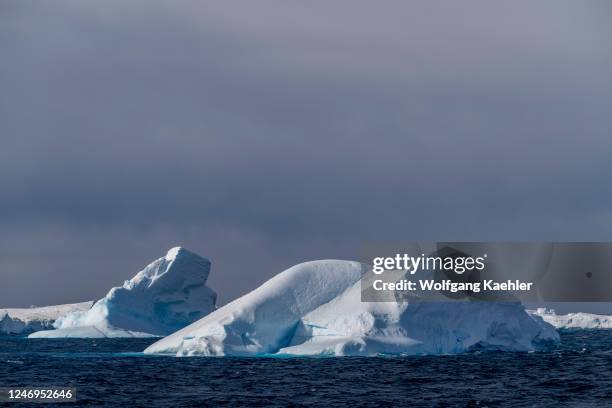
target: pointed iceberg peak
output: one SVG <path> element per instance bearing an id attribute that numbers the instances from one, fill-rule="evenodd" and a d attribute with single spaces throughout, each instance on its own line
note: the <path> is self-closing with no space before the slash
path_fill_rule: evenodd
<path id="1" fill-rule="evenodd" d="M 168 251 L 165 257 L 166 261 L 172 261 L 183 257 L 199 259 L 205 262 L 211 263 L 207 259 L 202 257 L 195 253 L 190 251 L 182 246 L 177 246 L 168 250 Z"/>
<path id="2" fill-rule="evenodd" d="M 179 255 L 180 252 L 184 252 L 186 251 L 183 247 L 179 246 L 177 246 L 168 250 L 167 255 L 166 253 L 165 259 L 168 261 L 172 261 L 176 259 Z"/>
<path id="3" fill-rule="evenodd" d="M 178 280 L 191 281 L 206 281 L 209 275 L 211 264 L 209 260 L 198 255 L 182 247 L 178 246 L 169 250 L 165 256 L 154 261 L 132 278 L 124 283 L 123 288 L 128 289 L 133 289 L 139 286 L 149 288 L 161 285 L 168 286 L 167 280 L 175 282 Z M 175 286 L 178 284 L 170 284 L 170 286 Z"/>

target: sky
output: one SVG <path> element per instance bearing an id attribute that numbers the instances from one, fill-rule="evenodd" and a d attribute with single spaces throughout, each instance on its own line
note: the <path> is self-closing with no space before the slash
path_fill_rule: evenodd
<path id="1" fill-rule="evenodd" d="M 27 307 L 97 299 L 178 244 L 212 260 L 209 285 L 218 292 L 221 305 L 245 293 L 291 265 L 312 259 L 356 259 L 365 243 L 426 240 L 535 241 L 612 241 L 612 5 L 605 1 L 383 1 L 311 1 L 63 1 L 6 0 L 0 3 L 0 307 Z"/>

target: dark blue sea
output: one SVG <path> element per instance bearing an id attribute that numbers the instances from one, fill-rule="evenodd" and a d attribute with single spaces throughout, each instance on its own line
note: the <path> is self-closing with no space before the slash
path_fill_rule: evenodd
<path id="1" fill-rule="evenodd" d="M 562 333 L 562 344 L 547 352 L 525 353 L 480 352 L 451 356 L 355 358 L 186 358 L 144 356 L 140 352 L 153 340 L 131 339 L 81 339 L 77 340 L 35 339 L 0 337 L 0 386 L 77 387 L 77 403 L 61 403 L 54 406 L 164 407 L 223 406 L 309 406 L 378 407 L 382 406 L 469 407 L 612 407 L 612 330 L 590 331 L 582 330 Z M 24 407 L 25 403 L 7 403 L 6 406 Z M 45 404 L 29 404 L 40 408 Z"/>

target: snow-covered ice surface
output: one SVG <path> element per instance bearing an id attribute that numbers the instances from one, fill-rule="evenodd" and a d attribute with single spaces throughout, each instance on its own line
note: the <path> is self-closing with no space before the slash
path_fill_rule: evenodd
<path id="1" fill-rule="evenodd" d="M 205 285 L 209 275 L 210 265 L 209 261 L 181 247 L 171 248 L 165 256 L 156 260 L 120 287 L 112 288 L 104 298 L 99 300 L 88 310 L 69 313 L 59 318 L 54 324 L 55 330 L 40 331 L 32 334 L 31 338 L 80 337 L 129 337 L 164 336 L 176 331 L 203 317 L 215 309 L 216 293 Z"/>
<path id="2" fill-rule="evenodd" d="M 408 302 L 361 302 L 361 287 L 360 280 L 368 267 L 355 261 L 325 260 L 304 263 L 293 267 L 277 275 L 252 292 L 230 303 L 198 321 L 153 344 L 144 351 L 149 354 L 166 354 L 182 356 L 265 355 L 332 355 L 435 354 L 458 353 L 474 349 L 490 349 L 528 351 L 536 349 L 542 345 L 560 340 L 555 329 L 541 319 L 527 314 L 519 302 L 452 301 L 438 302 L 414 299 Z"/>
<path id="3" fill-rule="evenodd" d="M 80 303 L 41 307 L 0 309 L 0 334 L 28 334 L 36 331 L 53 329 L 53 323 L 60 317 L 68 313 L 88 310 L 93 306 L 93 301 Z"/>
<path id="4" fill-rule="evenodd" d="M 29 335 L 28 338 L 114 338 L 139 337 L 143 338 L 152 337 L 160 337 L 153 334 L 129 330 L 115 328 L 115 327 L 100 325 L 92 325 L 90 326 L 81 326 L 58 329 L 44 330 L 35 332 Z"/>
<path id="5" fill-rule="evenodd" d="M 544 320 L 555 327 L 561 329 L 612 329 L 612 316 L 578 312 L 579 313 L 571 313 L 563 315 L 557 315 L 554 310 L 543 308 L 537 308 L 539 309 L 529 311 L 530 314 L 541 317 Z"/>

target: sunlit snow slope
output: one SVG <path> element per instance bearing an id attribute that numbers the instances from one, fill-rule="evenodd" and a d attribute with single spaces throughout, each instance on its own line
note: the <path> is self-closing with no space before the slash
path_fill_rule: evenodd
<path id="1" fill-rule="evenodd" d="M 376 355 L 388 353 L 397 354 L 431 354 L 458 353 L 474 349 L 533 350 L 544 344 L 558 341 L 559 337 L 554 328 L 539 318 L 527 314 L 521 303 L 513 302 L 456 301 L 440 302 L 413 300 L 404 303 L 388 302 L 373 303 L 361 302 L 361 289 L 360 280 L 367 267 L 357 262 L 334 260 L 305 262 L 279 274 L 248 294 L 230 303 L 198 321 L 151 345 L 145 352 L 184 356 L 261 355 L 268 354 L 291 355 Z"/>

